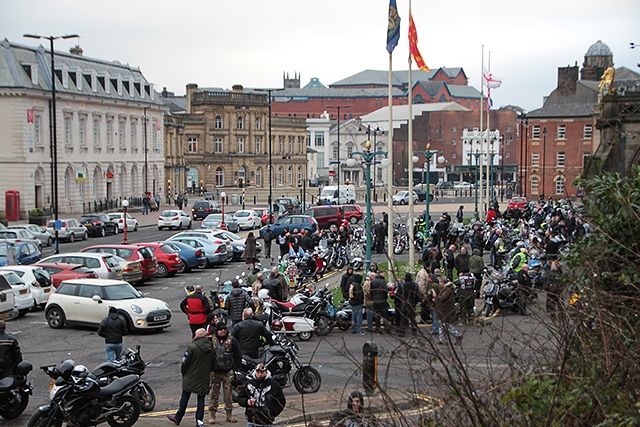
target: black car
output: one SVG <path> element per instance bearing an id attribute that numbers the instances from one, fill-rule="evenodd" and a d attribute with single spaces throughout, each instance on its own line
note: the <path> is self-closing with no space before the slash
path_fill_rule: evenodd
<path id="1" fill-rule="evenodd" d="M 95 214 L 85 214 L 80 217 L 79 222 L 86 227 L 87 230 L 90 235 L 95 236 L 104 237 L 108 233 L 116 235 L 119 233 L 119 228 L 117 222 L 113 221 L 109 216 L 103 213 L 97 213 Z"/>
<path id="2" fill-rule="evenodd" d="M 414 188 L 414 191 L 418 197 L 418 201 L 421 202 L 425 202 L 426 198 L 426 192 L 423 190 L 419 188 Z M 430 202 L 433 201 L 433 196 L 431 193 L 429 196 L 429 200 Z"/>
<path id="3" fill-rule="evenodd" d="M 300 203 L 297 198 L 285 197 L 280 198 L 276 198 L 274 203 L 278 205 L 284 206 L 289 215 L 300 214 L 302 213 L 302 209 Z"/>
<path id="4" fill-rule="evenodd" d="M 210 214 L 215 213 L 221 213 L 221 209 L 217 202 L 212 200 L 200 200 L 195 202 L 192 208 L 192 216 L 193 220 L 201 220 L 205 218 Z"/>

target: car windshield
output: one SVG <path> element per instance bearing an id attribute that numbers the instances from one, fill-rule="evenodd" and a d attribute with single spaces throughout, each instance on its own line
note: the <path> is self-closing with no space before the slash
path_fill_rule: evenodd
<path id="1" fill-rule="evenodd" d="M 0 238 L 11 239 L 16 239 L 17 237 L 17 232 L 9 231 L 0 231 Z"/>
<path id="2" fill-rule="evenodd" d="M 108 215 L 111 220 L 116 219 L 116 220 L 121 218 L 121 215 L 119 214 L 112 214 Z M 53 225 L 50 225 L 50 227 L 53 227 Z"/>
<path id="3" fill-rule="evenodd" d="M 96 216 L 83 216 L 81 217 L 80 218 L 80 222 L 89 222 L 100 221 L 100 217 Z"/>
<path id="4" fill-rule="evenodd" d="M 4 276 L 8 281 L 11 285 L 24 285 L 24 283 L 18 275 L 12 272 L 11 273 L 5 274 L 4 275 Z"/>
<path id="5" fill-rule="evenodd" d="M 104 257 L 104 259 L 106 263 L 109 267 L 116 267 L 119 265 L 117 261 L 117 260 L 114 259 L 114 256 L 106 256 L 108 257 Z"/>
<path id="6" fill-rule="evenodd" d="M 250 216 L 250 213 L 246 211 L 238 211 L 240 212 L 236 212 L 234 216 L 237 217 L 246 217 Z"/>
<path id="7" fill-rule="evenodd" d="M 221 221 L 222 217 L 222 214 L 209 214 L 205 219 L 205 221 L 212 221 L 210 222 L 217 221 Z"/>
<path id="8" fill-rule="evenodd" d="M 179 215 L 177 211 L 164 211 L 159 215 L 162 217 L 171 217 Z"/>
<path id="9" fill-rule="evenodd" d="M 221 234 L 226 238 L 233 240 L 244 240 L 244 239 L 233 233 L 226 231 Z"/>
<path id="10" fill-rule="evenodd" d="M 113 285 L 103 287 L 103 294 L 105 300 L 121 300 L 143 298 L 143 297 L 134 287 L 127 283 L 121 283 L 123 284 Z"/>

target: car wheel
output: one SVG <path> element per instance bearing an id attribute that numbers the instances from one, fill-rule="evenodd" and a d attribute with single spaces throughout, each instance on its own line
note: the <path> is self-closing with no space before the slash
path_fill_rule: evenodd
<path id="1" fill-rule="evenodd" d="M 71 233 L 68 239 L 69 243 L 71 243 L 75 242 L 75 235 L 72 233 Z"/>
<path id="2" fill-rule="evenodd" d="M 184 260 L 181 260 L 180 266 L 178 269 L 177 273 L 180 274 L 184 273 L 188 271 L 187 266 L 187 265 Z"/>
<path id="3" fill-rule="evenodd" d="M 190 229 L 188 230 L 192 229 L 192 224 L 191 219 L 188 224 L 187 229 Z"/>
<path id="4" fill-rule="evenodd" d="M 160 278 L 164 278 L 168 276 L 168 268 L 165 264 L 159 263 L 157 265 L 157 277 Z"/>
<path id="5" fill-rule="evenodd" d="M 100 237 L 105 237 L 106 235 L 106 229 L 103 227 L 101 227 L 100 230 Z"/>
<path id="6" fill-rule="evenodd" d="M 54 329 L 59 329 L 63 327 L 65 322 L 65 316 L 63 310 L 58 307 L 52 307 L 46 312 L 46 316 L 47 322 L 50 327 Z"/>
<path id="7" fill-rule="evenodd" d="M 180 220 L 179 222 L 176 228 L 178 229 L 176 230 L 182 230 L 182 223 Z"/>
<path id="8" fill-rule="evenodd" d="M 82 240 L 85 240 L 85 242 L 88 238 L 88 234 L 86 231 L 83 233 Z"/>
<path id="9" fill-rule="evenodd" d="M 357 224 L 358 220 L 358 218 L 354 216 L 352 216 L 349 221 L 350 221 L 351 224 Z"/>
<path id="10" fill-rule="evenodd" d="M 134 232 L 138 231 L 138 225 L 137 222 L 134 226 L 134 230 L 133 230 Z"/>
<path id="11" fill-rule="evenodd" d="M 115 226 L 114 229 L 113 235 L 114 233 L 114 235 L 118 235 L 119 233 L 119 226 Z"/>
<path id="12" fill-rule="evenodd" d="M 38 249 L 42 254 L 42 248 L 43 250 L 42 243 L 39 243 L 38 245 Z"/>
<path id="13" fill-rule="evenodd" d="M 163 227 L 159 226 L 158 225 L 158 229 L 159 231 L 163 230 Z"/>
<path id="14" fill-rule="evenodd" d="M 53 242 L 53 239 L 50 237 L 48 237 L 46 245 L 48 246 L 52 246 Z"/>

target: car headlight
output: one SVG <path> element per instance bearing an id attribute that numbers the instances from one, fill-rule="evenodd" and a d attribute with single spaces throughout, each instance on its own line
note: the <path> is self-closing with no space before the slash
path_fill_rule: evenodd
<path id="1" fill-rule="evenodd" d="M 245 245 L 238 245 L 238 249 L 241 250 L 245 251 L 243 250 L 245 250 Z"/>
<path id="2" fill-rule="evenodd" d="M 143 311 L 138 305 L 132 304 L 130 308 L 134 313 L 138 314 L 142 314 Z"/>
<path id="3" fill-rule="evenodd" d="M 165 305 L 168 310 L 170 310 L 170 308 L 167 302 L 164 302 Z"/>

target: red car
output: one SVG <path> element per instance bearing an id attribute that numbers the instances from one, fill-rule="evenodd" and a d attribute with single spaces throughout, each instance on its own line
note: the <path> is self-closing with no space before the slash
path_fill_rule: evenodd
<path id="1" fill-rule="evenodd" d="M 53 286 L 57 289 L 62 281 L 73 279 L 99 278 L 95 272 L 83 265 L 78 264 L 60 263 L 39 263 L 37 265 L 47 271 L 51 277 Z"/>
<path id="2" fill-rule="evenodd" d="M 140 261 L 143 273 L 141 283 L 148 279 L 156 277 L 157 273 L 157 260 L 152 251 L 145 247 L 134 245 L 125 245 L 119 244 L 109 245 L 105 244 L 92 246 L 82 249 L 81 252 L 88 252 L 97 253 L 101 252 L 113 254 L 130 261 Z"/>
<path id="3" fill-rule="evenodd" d="M 346 205 L 340 205 L 344 219 L 348 220 L 351 224 L 355 224 L 362 220 L 364 216 L 359 205 L 351 204 Z"/>
<path id="4" fill-rule="evenodd" d="M 253 208 L 254 211 L 258 212 L 261 216 L 261 221 L 263 226 L 266 225 L 269 218 L 269 209 L 260 207 L 261 208 Z M 275 222 L 275 218 L 273 214 L 271 214 L 271 224 Z"/>
<path id="5" fill-rule="evenodd" d="M 182 266 L 182 262 L 178 253 L 170 246 L 161 242 L 152 243 L 146 242 L 137 244 L 139 246 L 145 247 L 149 249 L 157 259 L 157 277 L 163 278 L 169 276 L 173 276 L 178 273 Z"/>
<path id="6" fill-rule="evenodd" d="M 527 202 L 527 201 L 526 197 L 514 197 L 510 200 L 509 204 L 509 208 L 514 209 L 516 208 L 521 210 L 525 209 Z"/>

